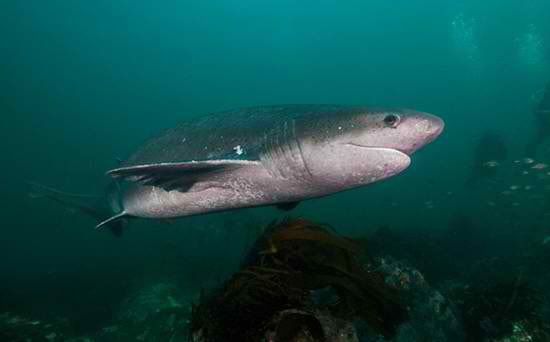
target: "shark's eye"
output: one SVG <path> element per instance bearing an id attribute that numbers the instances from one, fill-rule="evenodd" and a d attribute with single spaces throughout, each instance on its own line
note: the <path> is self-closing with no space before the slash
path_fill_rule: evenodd
<path id="1" fill-rule="evenodd" d="M 398 126 L 400 122 L 401 119 L 399 115 L 393 114 L 388 114 L 384 119 L 384 123 L 388 126 L 394 128 Z"/>

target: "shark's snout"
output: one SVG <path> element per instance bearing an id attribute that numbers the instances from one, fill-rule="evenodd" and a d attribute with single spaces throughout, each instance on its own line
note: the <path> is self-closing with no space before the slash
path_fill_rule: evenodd
<path id="1" fill-rule="evenodd" d="M 440 118 L 436 116 L 429 114 L 425 114 L 420 128 L 421 132 L 425 135 L 425 144 L 429 143 L 436 139 L 442 132 L 445 126 L 444 121 Z"/>
<path id="2" fill-rule="evenodd" d="M 445 125 L 443 120 L 437 116 L 425 113 L 421 113 L 410 117 L 406 124 L 404 135 L 408 141 L 398 149 L 411 156 L 416 151 L 437 138 L 441 134 L 444 129 Z"/>

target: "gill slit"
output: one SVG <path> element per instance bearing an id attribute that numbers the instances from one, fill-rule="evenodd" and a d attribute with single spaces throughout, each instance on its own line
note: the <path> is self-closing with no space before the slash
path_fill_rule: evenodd
<path id="1" fill-rule="evenodd" d="M 292 139 L 295 143 L 297 147 L 298 152 L 298 156 L 301 163 L 308 176 L 311 178 L 312 176 L 311 170 L 309 168 L 306 162 L 300 142 L 296 135 L 296 127 L 295 120 L 292 120 Z"/>

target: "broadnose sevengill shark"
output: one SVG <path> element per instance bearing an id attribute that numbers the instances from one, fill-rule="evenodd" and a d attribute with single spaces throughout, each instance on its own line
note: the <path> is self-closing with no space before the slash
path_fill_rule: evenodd
<path id="1" fill-rule="evenodd" d="M 396 175 L 408 167 L 411 161 L 410 156 L 417 150 L 435 139 L 443 131 L 444 123 L 439 117 L 411 110 L 382 110 L 359 107 L 324 105 L 283 105 L 247 108 L 217 113 L 183 123 L 148 141 L 117 168 L 107 172 L 111 177 L 128 181 L 128 185 L 122 194 L 122 212 L 101 223 L 97 227 L 124 217 L 171 218 L 224 210 L 265 205 L 275 205 L 290 207 L 302 200 L 319 197 L 369 184 Z"/>

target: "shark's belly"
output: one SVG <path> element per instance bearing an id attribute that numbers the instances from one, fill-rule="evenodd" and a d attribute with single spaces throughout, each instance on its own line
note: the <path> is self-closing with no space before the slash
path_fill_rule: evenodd
<path id="1" fill-rule="evenodd" d="M 224 177 L 224 179 L 198 183 L 186 192 L 181 192 L 176 190 L 168 191 L 158 187 L 137 185 L 128 190 L 124 198 L 124 209 L 128 215 L 147 218 L 169 218 L 201 214 L 225 210 L 274 204 L 279 203 L 297 201 L 322 195 L 322 193 L 298 180 L 281 179 L 273 178 L 270 174 L 240 175 L 236 177 Z"/>

